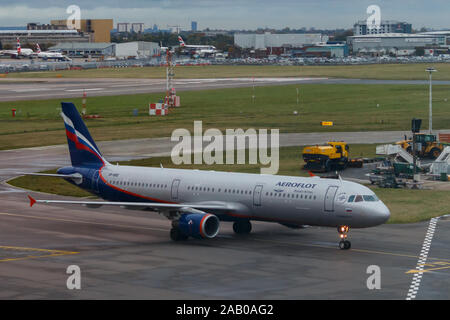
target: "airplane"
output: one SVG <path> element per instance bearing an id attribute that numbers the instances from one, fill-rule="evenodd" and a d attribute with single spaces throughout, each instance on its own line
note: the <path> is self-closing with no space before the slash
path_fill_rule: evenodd
<path id="1" fill-rule="evenodd" d="M 28 173 L 32 175 L 59 177 L 104 199 L 103 201 L 37 200 L 29 195 L 30 207 L 36 203 L 47 204 L 76 204 L 94 208 L 102 206 L 119 206 L 127 209 L 155 211 L 167 217 L 171 222 L 170 238 L 175 241 L 183 241 L 190 237 L 195 238 L 211 239 L 219 235 L 220 221 L 233 222 L 233 229 L 236 234 L 249 234 L 252 228 L 251 220 L 273 222 L 292 228 L 300 228 L 308 226 L 336 227 L 340 235 L 339 249 L 350 250 L 351 244 L 347 237 L 350 228 L 367 228 L 385 223 L 390 218 L 390 211 L 382 201 L 378 199 L 374 192 L 362 185 L 340 179 L 326 179 L 315 176 L 303 177 L 221 172 L 212 171 L 115 165 L 111 164 L 104 158 L 88 130 L 74 104 L 62 102 L 62 117 L 64 122 L 71 162 L 71 166 L 59 168 L 56 174 Z"/>
<path id="2" fill-rule="evenodd" d="M 65 60 L 70 60 L 69 58 L 63 55 L 59 52 L 45 51 L 41 51 L 39 44 L 37 43 L 36 45 L 37 51 L 36 53 L 38 58 L 40 58 L 44 60 L 53 59 L 58 60 L 62 60 L 67 61 Z"/>
<path id="3" fill-rule="evenodd" d="M 32 49 L 26 48 L 21 48 L 21 46 L 19 38 L 17 38 L 16 49 L 17 50 L 4 50 L 0 51 L 0 54 L 5 55 L 9 55 L 13 58 L 18 58 L 22 56 L 29 57 L 33 56 L 34 53 Z"/>
<path id="4" fill-rule="evenodd" d="M 195 52 L 197 54 L 202 55 L 209 54 L 213 54 L 217 53 L 217 50 L 215 46 L 209 45 L 186 45 L 184 41 L 181 36 L 178 36 L 178 40 L 180 44 L 180 47 L 187 50 Z"/>

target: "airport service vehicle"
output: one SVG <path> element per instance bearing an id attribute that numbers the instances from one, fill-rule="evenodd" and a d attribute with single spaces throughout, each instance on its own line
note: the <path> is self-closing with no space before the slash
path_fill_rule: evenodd
<path id="1" fill-rule="evenodd" d="M 349 147 L 347 143 L 340 141 L 342 142 L 329 142 L 325 145 L 306 146 L 303 150 L 303 158 L 306 163 L 305 168 L 312 171 L 317 171 L 328 172 L 332 170 L 341 170 L 346 168 L 348 164 L 349 160 Z"/>
<path id="2" fill-rule="evenodd" d="M 216 47 L 211 45 L 189 45 L 185 44 L 185 43 L 181 36 L 178 36 L 178 40 L 182 49 L 186 49 L 195 53 L 201 56 L 203 56 L 209 54 L 215 54 L 217 51 Z"/>
<path id="3" fill-rule="evenodd" d="M 415 135 L 416 141 L 417 155 L 422 158 L 427 158 L 436 159 L 441 153 L 444 148 L 444 144 L 437 142 L 437 137 L 433 134 L 429 134 L 419 133 Z M 399 145 L 411 154 L 413 153 L 413 143 L 412 139 L 404 139 L 406 140 L 399 141 L 395 144 Z"/>
<path id="4" fill-rule="evenodd" d="M 168 218 L 173 225 L 169 235 L 173 241 L 185 241 L 188 237 L 199 238 L 215 238 L 219 232 L 220 221 L 233 222 L 233 230 L 238 234 L 249 234 L 252 228 L 251 220 L 276 222 L 291 228 L 299 228 L 305 225 L 335 227 L 340 234 L 339 248 L 348 250 L 351 245 L 347 238 L 348 228 L 363 228 L 376 226 L 385 223 L 390 215 L 390 211 L 377 197 L 373 191 L 362 185 L 340 179 L 322 179 L 318 177 L 298 177 L 191 170 L 112 165 L 104 158 L 97 147 L 74 104 L 70 103 L 62 103 L 62 117 L 64 121 L 72 166 L 59 168 L 56 174 L 31 174 L 60 177 L 79 187 L 103 198 L 106 201 L 36 200 L 29 195 L 31 207 L 36 203 L 51 204 L 76 204 L 90 207 L 109 206 L 119 206 L 129 209 L 136 209 L 156 211 Z"/>

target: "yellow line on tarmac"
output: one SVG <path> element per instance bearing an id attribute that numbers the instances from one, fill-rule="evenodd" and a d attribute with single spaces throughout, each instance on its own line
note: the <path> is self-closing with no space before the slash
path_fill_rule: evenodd
<path id="1" fill-rule="evenodd" d="M 446 266 L 446 267 L 433 268 L 420 270 L 414 269 L 410 270 L 406 272 L 407 274 L 414 273 L 423 273 L 431 271 L 446 269 L 449 269 L 450 267 L 450 266 Z"/>
<path id="2" fill-rule="evenodd" d="M 7 246 L 0 246 L 0 249 L 15 251 L 27 251 L 42 252 L 46 252 L 50 254 L 36 255 L 29 255 L 24 257 L 12 258 L 8 258 L 0 259 L 0 262 L 13 261 L 32 259 L 48 257 L 52 257 L 66 255 L 72 255 L 80 253 L 78 252 L 67 251 L 57 250 L 48 249 L 34 248 L 25 247 Z"/>
<path id="3" fill-rule="evenodd" d="M 420 257 L 416 255 L 410 255 L 406 254 L 396 253 L 382 251 L 378 251 L 362 249 L 353 249 L 353 248 L 348 251 L 352 252 L 356 252 L 369 253 L 383 255 L 388 255 L 400 257 L 404 257 L 416 259 Z M 312 244 L 296 243 L 287 242 L 270 240 L 254 238 L 251 239 L 253 240 L 263 242 L 267 242 L 272 243 L 288 245 L 295 245 L 302 246 L 317 247 L 330 249 L 334 249 L 334 247 L 329 246 Z M 450 259 L 449 259 L 428 258 L 428 259 L 445 261 L 450 261 Z"/>

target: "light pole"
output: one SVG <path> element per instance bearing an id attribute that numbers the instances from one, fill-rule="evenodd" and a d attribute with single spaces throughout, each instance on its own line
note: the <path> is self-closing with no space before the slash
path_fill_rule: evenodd
<path id="1" fill-rule="evenodd" d="M 429 68 L 426 69 L 426 70 L 429 74 L 430 83 L 429 84 L 429 133 L 432 134 L 432 73 L 437 71 L 435 68 L 431 67 Z"/>

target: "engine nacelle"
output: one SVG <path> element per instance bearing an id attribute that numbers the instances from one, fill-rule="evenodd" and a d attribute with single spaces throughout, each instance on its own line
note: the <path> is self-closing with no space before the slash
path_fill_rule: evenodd
<path id="1" fill-rule="evenodd" d="M 219 230 L 220 223 L 218 217 L 212 214 L 196 213 L 190 213 L 188 214 L 183 214 L 177 222 L 179 230 L 184 234 L 196 238 L 214 238 L 218 234 Z"/>

